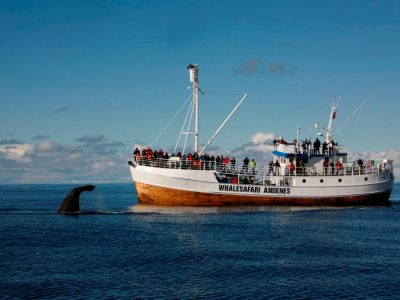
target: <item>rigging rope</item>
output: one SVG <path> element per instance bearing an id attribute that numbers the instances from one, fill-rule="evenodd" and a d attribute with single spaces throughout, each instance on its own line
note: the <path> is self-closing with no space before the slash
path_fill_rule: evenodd
<path id="1" fill-rule="evenodd" d="M 353 112 L 344 122 L 337 130 L 335 133 L 335 135 L 338 135 L 341 131 L 347 124 L 362 108 L 369 100 L 374 97 L 376 92 L 374 92 L 368 96 Z"/>
<path id="2" fill-rule="evenodd" d="M 182 153 L 185 153 L 186 148 L 187 140 L 189 133 L 189 132 L 191 125 L 193 114 L 195 103 L 193 100 L 192 103 L 190 112 L 190 116 L 187 128 L 185 140 Z"/>
<path id="3" fill-rule="evenodd" d="M 173 153 L 176 153 L 176 150 L 180 141 L 180 139 L 182 135 L 184 129 L 190 112 L 192 108 L 193 103 L 192 101 L 191 105 L 190 105 L 188 110 L 184 121 L 178 137 L 178 139 L 175 145 Z"/>
<path id="4" fill-rule="evenodd" d="M 150 145 L 151 148 L 153 145 L 161 136 L 168 128 L 171 124 L 176 118 L 187 103 L 191 97 L 191 95 L 189 95 L 185 101 L 178 110 L 172 118 L 160 132 L 153 140 Z"/>

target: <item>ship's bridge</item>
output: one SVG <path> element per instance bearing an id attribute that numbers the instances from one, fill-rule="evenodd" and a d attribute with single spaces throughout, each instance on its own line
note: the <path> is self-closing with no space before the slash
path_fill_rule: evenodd
<path id="1" fill-rule="evenodd" d="M 329 161 L 334 163 L 339 160 L 342 164 L 347 162 L 347 153 L 341 149 L 343 147 L 339 145 L 328 145 L 325 147 L 318 148 L 314 148 L 310 146 L 301 146 L 301 143 L 288 143 L 284 142 L 277 145 L 275 149 L 272 153 L 274 156 L 274 162 L 278 161 L 282 166 L 288 165 L 290 161 L 293 161 L 297 167 L 300 162 L 308 167 L 320 167 L 323 161 L 328 159 Z"/>
<path id="2" fill-rule="evenodd" d="M 277 145 L 275 149 L 272 153 L 277 156 L 281 157 L 290 158 L 301 158 L 320 157 L 325 158 L 323 157 L 338 156 L 345 156 L 348 154 L 342 150 L 342 145 L 334 145 L 336 146 L 329 145 L 325 148 L 316 149 L 312 147 L 302 147 L 298 144 L 294 143 L 283 143 L 278 145 Z"/>

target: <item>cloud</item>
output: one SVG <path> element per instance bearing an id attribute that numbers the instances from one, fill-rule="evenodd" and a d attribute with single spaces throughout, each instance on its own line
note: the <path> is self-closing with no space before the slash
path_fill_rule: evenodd
<path id="1" fill-rule="evenodd" d="M 25 162 L 30 161 L 29 154 L 32 150 L 33 146 L 29 144 L 25 144 L 19 140 L 11 139 L 0 140 L 0 159 L 15 161 Z"/>
<path id="2" fill-rule="evenodd" d="M 106 140 L 105 136 L 102 134 L 97 134 L 99 135 L 89 136 L 83 136 L 75 140 L 82 143 L 91 144 L 96 144 Z"/>
<path id="3" fill-rule="evenodd" d="M 63 107 L 61 107 L 55 110 L 53 113 L 56 114 L 68 112 L 70 109 L 69 107 L 65 106 Z"/>
<path id="4" fill-rule="evenodd" d="M 282 64 L 278 62 L 273 62 L 266 67 L 266 71 L 272 73 L 276 73 L 284 75 L 293 75 L 295 71 L 294 68 L 287 68 Z"/>
<path id="5" fill-rule="evenodd" d="M 80 146 L 87 151 L 99 153 L 97 154 L 109 154 L 113 153 L 126 146 L 124 142 L 118 141 L 108 141 L 104 135 L 102 134 L 97 134 L 99 135 L 87 136 L 83 136 L 75 140 L 83 145 Z"/>
<path id="6" fill-rule="evenodd" d="M 131 159 L 132 152 L 127 150 L 124 143 L 119 141 L 108 141 L 102 134 L 102 138 L 94 139 L 95 138 L 82 139 L 88 141 L 97 141 L 94 143 L 79 143 L 65 144 L 52 140 L 46 140 L 40 141 L 36 144 L 29 144 L 25 143 L 0 145 L 0 183 L 85 183 L 108 182 L 130 182 L 130 173 L 128 168 L 127 161 Z"/>
<path id="7" fill-rule="evenodd" d="M 272 152 L 274 149 L 272 141 L 274 140 L 276 134 L 272 133 L 258 132 L 252 135 L 249 142 L 243 144 L 239 147 L 231 151 L 232 154 L 237 157 L 242 157 L 247 156 L 250 158 L 254 158 L 260 164 L 265 164 L 269 162 L 272 158 Z"/>
<path id="8" fill-rule="evenodd" d="M 0 141 L 0 145 L 9 145 L 22 144 L 24 143 L 16 139 L 3 139 L 1 140 Z"/>
<path id="9" fill-rule="evenodd" d="M 33 140 L 40 140 L 49 139 L 50 137 L 50 135 L 44 134 L 38 134 L 30 138 Z"/>
<path id="10" fill-rule="evenodd" d="M 294 75 L 296 69 L 285 67 L 281 62 L 272 62 L 268 64 L 261 59 L 254 58 L 249 59 L 237 69 L 236 68 L 236 73 L 243 75 L 266 74 L 271 74 L 290 75 Z"/>
<path id="11" fill-rule="evenodd" d="M 262 71 L 262 67 L 264 63 L 263 60 L 255 58 L 252 58 L 248 60 L 241 66 L 236 70 L 237 73 L 245 75 L 260 73 Z"/>
<path id="12" fill-rule="evenodd" d="M 275 135 L 272 133 L 265 133 L 260 132 L 253 134 L 251 137 L 251 142 L 255 144 L 260 144 L 264 143 L 268 141 L 272 141 L 275 139 Z"/>
<path id="13" fill-rule="evenodd" d="M 38 153 L 51 153 L 56 152 L 61 150 L 62 148 L 61 144 L 58 143 L 53 141 L 43 141 L 35 146 L 35 152 Z"/>

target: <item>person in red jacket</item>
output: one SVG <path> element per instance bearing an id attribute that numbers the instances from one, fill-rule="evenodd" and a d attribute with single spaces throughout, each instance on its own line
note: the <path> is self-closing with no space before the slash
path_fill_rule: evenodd
<path id="1" fill-rule="evenodd" d="M 288 167 L 289 169 L 290 174 L 293 175 L 295 168 L 295 166 L 292 160 L 291 160 Z"/>

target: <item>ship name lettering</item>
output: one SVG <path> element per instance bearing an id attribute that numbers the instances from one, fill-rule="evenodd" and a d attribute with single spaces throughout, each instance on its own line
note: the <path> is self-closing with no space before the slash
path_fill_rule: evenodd
<path id="1" fill-rule="evenodd" d="M 290 194 L 290 188 L 274 187 L 265 187 L 264 190 L 264 194 Z"/>
<path id="2" fill-rule="evenodd" d="M 224 185 L 220 184 L 219 187 L 219 191 L 233 192 L 248 193 L 259 193 L 261 192 L 261 188 L 260 187 L 252 186 L 248 186 L 230 185 Z"/>

